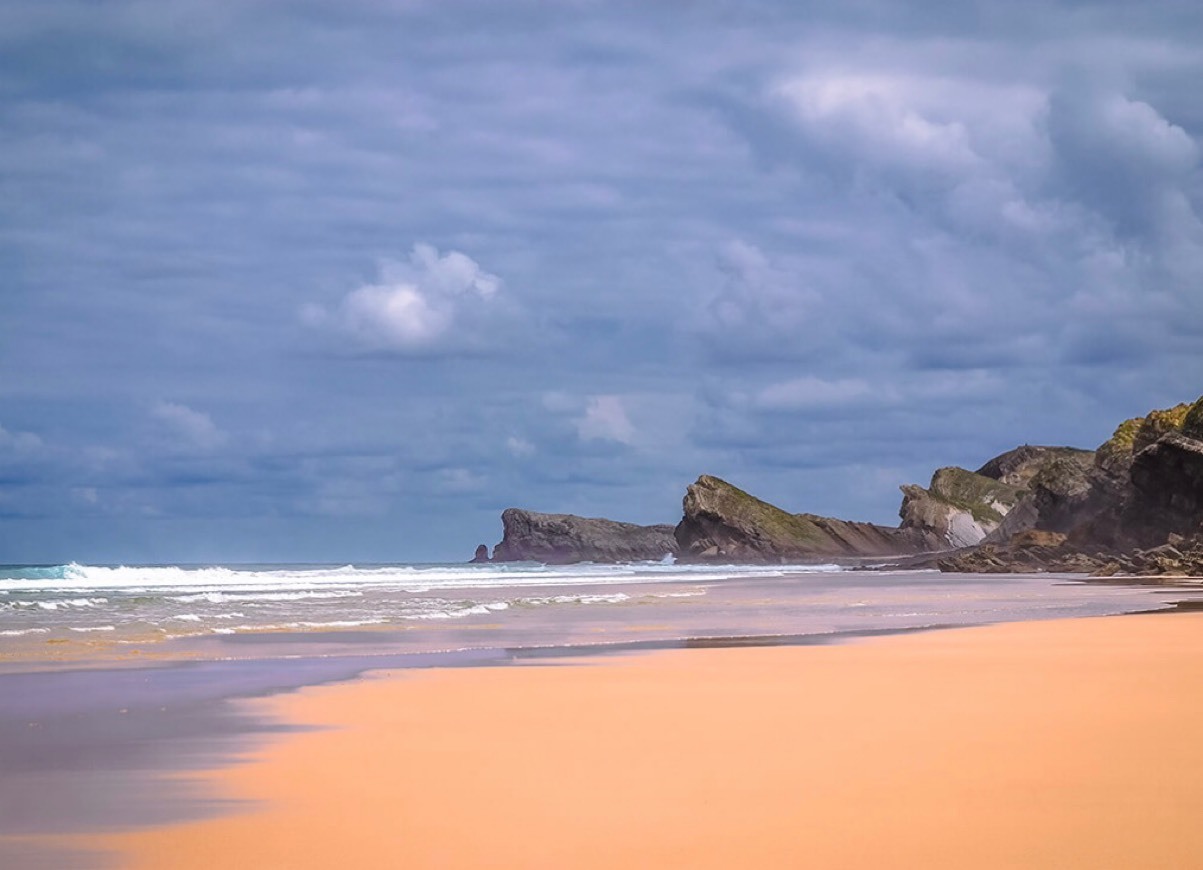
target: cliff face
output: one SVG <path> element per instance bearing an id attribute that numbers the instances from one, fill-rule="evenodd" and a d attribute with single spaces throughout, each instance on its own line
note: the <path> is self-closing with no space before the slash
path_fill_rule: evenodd
<path id="1" fill-rule="evenodd" d="M 563 564 L 586 561 L 610 562 L 659 560 L 678 551 L 672 525 L 641 526 L 634 524 L 563 514 L 544 514 L 510 507 L 502 513 L 503 539 L 494 549 L 492 562 L 535 561 L 551 564 Z"/>
<path id="2" fill-rule="evenodd" d="M 922 549 L 922 542 L 908 532 L 867 523 L 850 522 L 807 514 L 792 514 L 759 499 L 716 477 L 704 475 L 688 488 L 683 501 L 684 516 L 675 531 L 680 559 L 690 561 L 750 562 L 776 563 L 811 560 L 824 557 L 893 555 L 916 552 Z"/>
<path id="3" fill-rule="evenodd" d="M 1029 489 L 1034 478 L 1050 464 L 1058 460 L 1087 463 L 1093 462 L 1093 451 L 1069 447 L 1058 447 L 1030 445 L 1026 444 L 988 460 L 975 474 L 993 479 L 1022 491 Z"/>
<path id="4" fill-rule="evenodd" d="M 978 551 L 948 558 L 940 564 L 946 570 L 1030 570 L 1034 564 L 1051 570 L 1141 573 L 1197 573 L 1200 562 L 1195 555 L 1203 544 L 1203 398 L 1191 405 L 1185 404 L 1124 421 L 1087 462 L 1081 457 L 1059 457 L 1043 465 L 1031 480 L 1028 492 Z M 1029 530 L 1062 534 L 1058 545 L 1034 548 L 1024 533 Z"/>
<path id="5" fill-rule="evenodd" d="M 1056 516 L 1064 499 L 1072 499 L 1082 488 L 1080 478 L 1093 464 L 1094 452 L 1072 448 L 1024 445 L 991 459 L 975 472 L 956 467 L 942 468 L 936 471 L 927 490 L 914 485 L 902 486 L 904 498 L 900 511 L 902 527 L 920 535 L 930 550 L 963 548 L 987 541 L 1004 540 L 1012 535 L 1039 526 L 1042 515 L 1051 526 L 1064 525 Z"/>
<path id="6" fill-rule="evenodd" d="M 1026 470 L 1026 486 L 1016 503 L 999 525 L 986 536 L 988 542 L 1004 541 L 1014 535 L 1031 529 L 1065 533 L 1079 524 L 1083 516 L 1097 510 L 1101 494 L 1096 490 L 1095 471 L 1096 457 L 1093 452 L 1066 448 L 1053 448 L 1038 457 L 1034 456 Z"/>
<path id="7" fill-rule="evenodd" d="M 1125 529 L 1136 542 L 1148 545 L 1164 539 L 1167 533 L 1187 535 L 1197 532 L 1203 527 L 1203 431 L 1199 437 L 1192 437 L 1184 432 L 1168 432 L 1134 457 L 1129 476 L 1133 493 L 1123 517 Z"/>
<path id="8" fill-rule="evenodd" d="M 1022 490 L 994 478 L 955 467 L 946 467 L 935 471 L 928 490 L 912 484 L 901 487 L 904 498 L 899 512 L 902 528 L 912 530 L 924 543 L 927 549 L 936 550 L 966 547 L 979 543 L 1000 524 L 1019 499 Z"/>
<path id="9" fill-rule="evenodd" d="M 773 563 L 859 556 L 895 556 L 960 548 L 939 562 L 945 570 L 990 571 L 1051 569 L 1069 571 L 1195 571 L 1203 549 L 1203 398 L 1123 422 L 1097 451 L 1025 445 L 994 458 L 974 472 L 955 467 L 939 468 L 928 487 L 904 486 L 899 528 L 786 512 L 708 474 L 687 488 L 679 525 L 645 526 L 559 514 L 543 514 L 512 508 L 503 512 L 504 537 L 494 550 L 493 561 L 533 560 L 551 563 L 658 560 L 671 553 L 684 560 Z M 487 560 L 487 548 L 480 547 L 474 562 Z"/>

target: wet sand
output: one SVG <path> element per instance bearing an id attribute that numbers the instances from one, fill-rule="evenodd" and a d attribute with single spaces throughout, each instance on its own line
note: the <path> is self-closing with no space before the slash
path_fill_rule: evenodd
<path id="1" fill-rule="evenodd" d="M 225 798 L 247 802 L 242 813 L 90 841 L 116 852 L 119 866 L 155 868 L 390 866 L 419 867 L 642 867 L 819 866 L 846 867 L 1193 867 L 1203 865 L 1203 615 L 1189 613 L 1001 625 L 885 638 L 832 647 L 703 649 L 497 668 L 389 672 L 246 704 L 312 730 L 277 736 L 244 764 L 206 774 L 207 783 Z"/>

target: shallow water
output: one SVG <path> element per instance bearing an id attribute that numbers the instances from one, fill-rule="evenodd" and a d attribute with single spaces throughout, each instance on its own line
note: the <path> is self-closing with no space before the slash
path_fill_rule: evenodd
<path id="1" fill-rule="evenodd" d="M 762 566 L 682 566 L 666 563 L 550 567 L 532 564 L 481 565 L 281 566 L 66 566 L 0 568 L 0 649 L 8 660 L 36 657 L 38 649 L 61 652 L 74 646 L 114 651 L 169 638 L 172 649 L 209 656 L 268 655 L 270 646 L 370 641 L 381 652 L 427 652 L 469 648 L 571 645 L 653 637 L 666 640 L 740 635 L 823 634 L 1120 613 L 1163 606 L 1181 594 L 1141 588 L 1091 585 L 1058 575 L 950 575 L 932 571 L 862 571 L 830 565 Z"/>

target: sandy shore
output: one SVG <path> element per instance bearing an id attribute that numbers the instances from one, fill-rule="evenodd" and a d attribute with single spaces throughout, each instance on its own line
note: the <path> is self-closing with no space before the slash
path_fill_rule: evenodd
<path id="1" fill-rule="evenodd" d="M 390 673 L 250 703 L 315 730 L 281 736 L 244 764 L 207 775 L 221 794 L 250 802 L 243 814 L 105 838 L 123 866 L 152 868 L 271 867 L 958 867 L 1199 868 L 1203 859 L 1203 613 L 1014 624 L 894 637 L 834 647 L 685 650 L 571 663 Z"/>

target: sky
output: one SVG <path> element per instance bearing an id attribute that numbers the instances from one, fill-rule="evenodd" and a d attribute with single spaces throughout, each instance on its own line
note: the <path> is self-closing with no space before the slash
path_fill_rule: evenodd
<path id="1" fill-rule="evenodd" d="M 1184 2 L 680 2 L 320 0 L 4 0 L 0 5 L 0 562 L 456 561 L 501 538 L 500 510 L 512 505 L 646 523 L 677 521 L 686 485 L 711 473 L 791 510 L 896 524 L 900 483 L 925 483 L 940 465 L 973 467 L 1020 443 L 1098 446 L 1121 419 L 1203 394 L 1203 6 Z"/>

